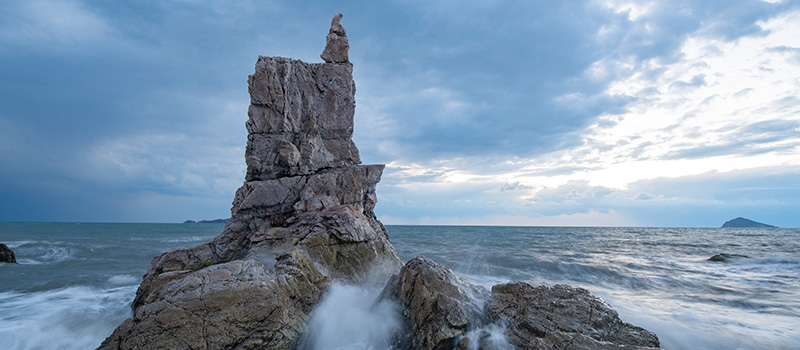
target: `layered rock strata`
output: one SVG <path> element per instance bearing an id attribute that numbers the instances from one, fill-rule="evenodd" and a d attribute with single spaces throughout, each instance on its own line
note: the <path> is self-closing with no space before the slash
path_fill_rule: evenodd
<path id="1" fill-rule="evenodd" d="M 248 135 L 245 155 L 247 167 L 246 182 L 236 191 L 231 211 L 231 218 L 220 235 L 211 242 L 191 248 L 164 253 L 151 262 L 132 304 L 133 317 L 125 321 L 101 345 L 100 349 L 133 349 L 156 348 L 183 349 L 288 349 L 296 346 L 305 329 L 307 317 L 329 286 L 331 278 L 360 282 L 371 267 L 380 264 L 391 270 L 399 269 L 402 263 L 389 242 L 387 231 L 372 212 L 376 202 L 375 187 L 381 176 L 384 165 L 361 165 L 358 150 L 352 140 L 355 103 L 355 86 L 352 76 L 352 65 L 347 58 L 348 41 L 339 16 L 334 18 L 323 57 L 327 63 L 313 64 L 281 57 L 259 57 L 253 74 L 248 79 L 251 100 L 246 125 Z"/>

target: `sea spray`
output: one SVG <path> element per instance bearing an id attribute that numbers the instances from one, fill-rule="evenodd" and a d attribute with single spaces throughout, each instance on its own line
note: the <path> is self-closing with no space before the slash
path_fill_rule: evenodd
<path id="1" fill-rule="evenodd" d="M 495 350 L 514 349 L 513 345 L 508 341 L 504 333 L 506 329 L 506 326 L 502 324 L 490 324 L 467 332 L 464 337 L 457 339 L 458 342 L 462 338 L 467 337 L 471 339 L 467 347 L 467 350 L 479 350 L 477 349 Z"/>
<path id="2" fill-rule="evenodd" d="M 306 348 L 317 350 L 329 349 L 368 350 L 382 350 L 390 348 L 394 335 L 401 331 L 403 325 L 398 306 L 393 302 L 380 299 L 382 288 L 350 285 L 335 282 L 328 293 L 313 312 L 309 324 L 308 332 L 303 342 Z"/>

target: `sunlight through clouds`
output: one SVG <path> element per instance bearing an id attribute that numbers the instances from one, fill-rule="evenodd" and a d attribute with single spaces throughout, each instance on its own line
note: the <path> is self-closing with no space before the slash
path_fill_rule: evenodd
<path id="1" fill-rule="evenodd" d="M 634 222 L 625 212 L 684 206 L 709 208 L 733 204 L 719 200 L 721 194 L 736 190 L 695 185 L 728 173 L 731 180 L 762 168 L 765 177 L 776 177 L 775 185 L 787 183 L 783 173 L 791 173 L 800 166 L 800 90 L 800 35 L 800 12 L 795 11 L 758 23 L 764 34 L 743 36 L 732 40 L 710 35 L 702 27 L 686 38 L 672 58 L 657 57 L 641 60 L 631 56 L 606 56 L 591 64 L 584 73 L 585 79 L 597 81 L 613 78 L 602 96 L 575 92 L 557 97 L 554 101 L 573 109 L 581 109 L 606 98 L 622 98 L 631 100 L 620 112 L 603 113 L 580 136 L 582 145 L 528 158 L 517 158 L 511 163 L 499 157 L 494 164 L 512 165 L 502 173 L 489 174 L 487 167 L 463 161 L 458 166 L 443 159 L 435 163 L 416 163 L 415 172 L 438 175 L 421 183 L 409 176 L 404 179 L 403 188 L 413 193 L 456 184 L 483 189 L 470 195 L 484 201 L 494 200 L 497 210 L 479 218 L 487 220 L 493 215 L 507 222 L 550 223 L 571 222 L 576 225 L 588 222 L 600 225 L 610 222 L 601 218 L 614 218 L 622 222 Z M 619 13 L 627 12 L 631 20 L 647 21 L 647 7 L 619 1 L 605 3 Z M 474 223 L 480 219 L 451 216 L 421 219 L 420 223 Z M 686 181 L 694 191 L 681 191 L 663 186 L 664 181 Z M 737 202 L 741 205 L 763 206 L 771 201 Z M 758 197 L 770 188 L 745 190 Z M 458 203 L 444 193 L 440 203 Z M 387 177 L 394 178 L 393 163 L 389 165 Z M 502 211 L 517 213 L 509 216 L 493 213 Z"/>

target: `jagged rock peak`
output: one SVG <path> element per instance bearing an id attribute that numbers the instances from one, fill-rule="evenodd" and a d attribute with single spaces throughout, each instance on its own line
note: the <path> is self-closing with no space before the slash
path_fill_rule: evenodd
<path id="1" fill-rule="evenodd" d="M 334 33 L 338 35 L 345 36 L 346 36 L 346 31 L 340 22 L 343 17 L 344 16 L 340 13 L 333 17 L 333 18 L 331 22 L 331 27 L 329 33 Z"/>
<path id="2" fill-rule="evenodd" d="M 345 29 L 340 22 L 343 16 L 340 12 L 332 19 L 329 33 L 326 38 L 326 46 L 320 57 L 327 63 L 349 63 L 348 50 L 349 52 L 349 44 Z"/>

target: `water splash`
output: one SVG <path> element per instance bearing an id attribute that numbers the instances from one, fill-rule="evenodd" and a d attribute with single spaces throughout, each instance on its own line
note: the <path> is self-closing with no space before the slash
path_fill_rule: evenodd
<path id="1" fill-rule="evenodd" d="M 309 331 L 303 342 L 306 348 L 317 350 L 325 349 L 330 350 L 338 349 L 359 350 L 384 350 L 390 348 L 394 335 L 402 330 L 402 322 L 398 306 L 394 302 L 379 299 L 382 288 L 347 285 L 335 282 L 328 293 L 313 312 L 309 324 Z"/>

